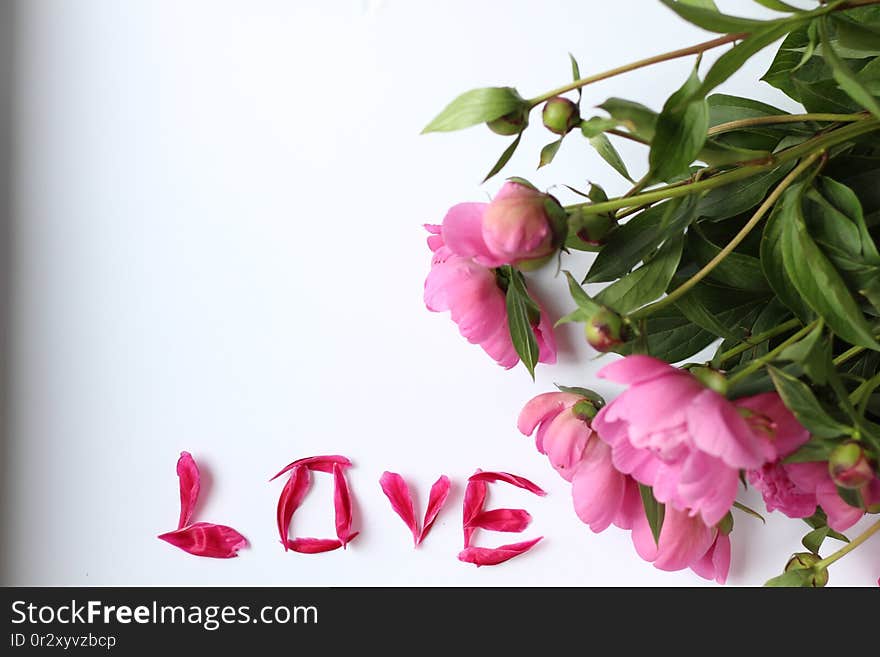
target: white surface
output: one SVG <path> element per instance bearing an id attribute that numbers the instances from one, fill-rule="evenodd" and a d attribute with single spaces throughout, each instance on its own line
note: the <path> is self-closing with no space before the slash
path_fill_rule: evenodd
<path id="1" fill-rule="evenodd" d="M 507 142 L 483 129 L 420 138 L 419 131 L 455 94 L 475 86 L 510 83 L 531 96 L 569 80 L 568 50 L 578 56 L 584 74 L 709 38 L 653 2 L 369 2 L 30 0 L 20 3 L 16 229 L 12 442 L 9 448 L 4 581 L 13 584 L 506 585 L 698 585 L 704 581 L 689 572 L 664 573 L 639 560 L 623 530 L 593 535 L 574 517 L 566 485 L 514 426 L 522 403 L 556 381 L 613 390 L 590 375 L 598 367 L 574 326 L 562 332 L 561 366 L 540 368 L 536 385 L 521 367 L 507 373 L 462 339 L 448 317 L 426 312 L 420 296 L 429 261 L 421 223 L 439 221 L 452 203 L 482 199 L 501 184 L 476 185 Z M 348 550 L 313 557 L 284 553 L 276 540 L 274 511 L 281 484 L 266 479 L 292 459 L 319 453 L 347 453 L 357 464 L 350 474 L 362 534 Z M 529 555 L 493 569 L 459 564 L 461 498 L 465 479 L 477 467 L 510 471 L 532 478 L 552 493 L 544 499 L 494 485 L 491 503 L 527 507 L 535 518 L 525 537 L 543 534 L 547 539 Z M 199 518 L 234 525 L 254 546 L 229 562 L 193 558 L 154 538 L 174 526 L 179 511 L 175 459 L 182 448 L 193 452 L 207 477 Z M 756 585 L 779 571 L 805 527 L 774 514 L 767 526 L 737 514 L 731 583 Z M 565 143 L 554 167 L 534 173 L 538 149 L 552 137 L 536 125 L 505 173 L 525 175 L 541 186 L 597 180 L 616 193 L 626 188 L 575 134 Z M 430 484 L 442 471 L 455 481 L 452 496 L 425 545 L 416 552 L 376 482 L 384 469 L 398 471 L 417 486 L 420 513 Z M 689 59 L 605 82 L 585 91 L 585 108 L 616 94 L 658 107 L 691 67 Z M 299 535 L 332 535 L 331 484 L 323 474 L 294 524 Z M 833 569 L 832 583 L 870 584 L 880 575 L 875 545 L 849 557 Z M 769 59 L 768 52 L 723 88 L 791 106 L 771 89 L 754 81 Z M 553 309 L 566 309 L 565 293 L 542 271 L 536 289 L 555 289 Z M 645 155 L 639 147 L 624 143 L 620 148 L 637 172 Z M 765 12 L 744 0 L 721 3 L 734 14 Z M 507 536 L 489 535 L 482 544 L 506 543 Z M 579 272 L 588 266 L 584 258 L 568 263 Z"/>

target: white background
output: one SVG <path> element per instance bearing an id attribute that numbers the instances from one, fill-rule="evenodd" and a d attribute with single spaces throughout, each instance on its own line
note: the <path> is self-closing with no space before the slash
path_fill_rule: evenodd
<path id="1" fill-rule="evenodd" d="M 220 0 L 29 0 L 19 3 L 16 31 L 11 427 L 5 462 L 4 582 L 8 584 L 503 585 L 696 585 L 704 582 L 690 572 L 662 573 L 637 558 L 627 533 L 614 529 L 595 536 L 576 520 L 567 487 L 514 425 L 523 402 L 559 382 L 616 391 L 591 376 L 599 366 L 573 326 L 561 331 L 561 366 L 540 368 L 535 384 L 521 367 L 507 373 L 462 339 L 448 317 L 426 312 L 420 297 L 429 259 L 421 223 L 439 222 L 450 204 L 487 198 L 502 182 L 477 185 L 507 141 L 480 127 L 450 135 L 418 136 L 422 127 L 456 94 L 471 87 L 511 84 L 530 97 L 569 81 L 568 50 L 578 56 L 584 74 L 710 38 L 649 0 L 464 2 Z M 275 503 L 282 483 L 267 478 L 294 458 L 321 453 L 347 453 L 361 536 L 347 550 L 312 557 L 283 552 L 275 532 Z M 545 498 L 492 486 L 492 505 L 525 506 L 535 518 L 524 537 L 547 536 L 532 553 L 499 567 L 478 569 L 458 562 L 462 485 L 476 467 L 511 471 L 532 478 L 551 493 Z M 234 525 L 253 543 L 238 559 L 224 561 L 194 558 L 154 538 L 175 526 L 179 507 L 175 461 L 182 448 L 194 453 L 205 479 L 198 519 Z M 534 173 L 539 147 L 552 139 L 535 115 L 534 125 L 505 174 L 526 176 L 544 188 L 593 180 L 620 194 L 626 184 L 575 134 L 566 141 L 553 167 Z M 737 513 L 731 584 L 757 584 L 780 571 L 806 527 L 772 513 L 767 525 Z M 417 508 L 423 510 L 427 488 L 441 472 L 453 478 L 454 490 L 429 539 L 417 551 L 376 483 L 384 469 L 400 472 L 418 489 Z M 615 94 L 658 107 L 683 80 L 693 61 L 685 59 L 598 84 L 585 90 L 586 109 Z M 293 520 L 296 535 L 332 536 L 330 477 L 319 475 L 306 505 Z M 833 567 L 832 584 L 871 584 L 880 574 L 877 546 L 868 546 Z M 722 89 L 794 107 L 757 79 L 771 57 L 767 51 Z M 547 270 L 533 284 L 557 313 L 569 309 L 563 287 Z M 643 148 L 625 143 L 620 148 L 639 176 L 646 158 Z M 767 10 L 744 0 L 720 3 L 731 13 L 766 15 Z M 589 265 L 583 256 L 566 264 L 578 273 Z M 486 535 L 481 544 L 508 543 L 508 536 Z"/>

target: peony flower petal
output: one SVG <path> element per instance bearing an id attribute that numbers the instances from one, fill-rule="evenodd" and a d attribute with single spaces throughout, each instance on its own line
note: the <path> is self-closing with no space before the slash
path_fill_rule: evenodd
<path id="1" fill-rule="evenodd" d="M 608 364 L 598 371 L 597 376 L 622 384 L 634 384 L 650 380 L 659 376 L 675 373 L 680 374 L 680 370 L 662 360 L 641 354 L 634 354 Z"/>
<path id="2" fill-rule="evenodd" d="M 423 523 L 422 529 L 416 542 L 418 546 L 425 538 L 433 525 L 436 518 L 446 501 L 450 491 L 450 481 L 447 476 L 441 475 L 433 485 L 429 494 L 429 498 Z"/>
<path id="3" fill-rule="evenodd" d="M 687 408 L 687 417 L 688 431 L 696 447 L 710 455 L 719 458 L 732 468 L 743 469 L 754 469 L 775 458 L 775 450 L 772 443 L 768 437 L 755 435 L 734 406 L 718 393 L 710 389 L 706 389 L 694 397 Z"/>
<path id="4" fill-rule="evenodd" d="M 467 202 L 455 205 L 449 210 L 444 218 L 441 233 L 445 245 L 455 254 L 462 257 L 474 258 L 480 264 L 487 267 L 496 267 L 506 263 L 491 252 L 484 241 L 482 230 L 482 224 L 483 216 L 488 204 L 475 202 Z"/>
<path id="5" fill-rule="evenodd" d="M 502 481 L 529 491 L 540 496 L 544 496 L 548 493 L 526 478 L 504 472 L 493 472 L 489 471 L 485 472 L 480 471 L 469 477 L 469 481 L 493 482 Z"/>
<path id="6" fill-rule="evenodd" d="M 393 509 L 409 528 L 413 536 L 414 544 L 418 544 L 420 539 L 419 531 L 413 508 L 413 503 L 409 488 L 400 474 L 385 471 L 380 479 L 380 486 L 390 502 Z"/>
<path id="7" fill-rule="evenodd" d="M 337 539 L 301 538 L 287 540 L 286 547 L 298 553 L 313 554 L 326 552 L 336 550 L 343 546 L 342 541 Z"/>
<path id="8" fill-rule="evenodd" d="M 496 548 L 472 547 L 467 547 L 459 553 L 458 557 L 460 561 L 475 564 L 477 567 L 489 565 L 497 565 L 505 562 L 528 551 L 535 545 L 542 540 L 543 536 L 534 539 L 518 543 L 503 545 Z"/>
<path id="9" fill-rule="evenodd" d="M 281 542 L 287 551 L 288 532 L 293 514 L 301 504 L 310 486 L 310 473 L 306 466 L 301 465 L 293 468 L 289 478 L 279 498 L 277 509 L 277 522 Z"/>
<path id="10" fill-rule="evenodd" d="M 465 548 L 470 546 L 472 535 L 476 528 L 470 526 L 471 520 L 482 512 L 487 492 L 487 486 L 485 482 L 480 480 L 475 480 L 473 477 L 482 472 L 478 469 L 474 476 L 469 479 L 464 495 L 463 508 L 463 521 L 464 543 Z"/>
<path id="11" fill-rule="evenodd" d="M 158 538 L 167 542 L 193 555 L 214 558 L 235 558 L 239 549 L 247 546 L 247 539 L 233 528 L 223 525 L 202 522 L 198 522 L 175 531 L 159 535 Z"/>
<path id="12" fill-rule="evenodd" d="M 178 530 L 189 524 L 200 493 L 200 476 L 198 468 L 190 452 L 182 451 L 177 464 L 177 473 L 179 478 L 180 498 L 180 510 Z"/>
<path id="13" fill-rule="evenodd" d="M 549 392 L 537 395 L 524 406 L 518 418 L 517 427 L 523 435 L 529 436 L 541 425 L 536 436 L 536 446 L 539 452 L 544 453 L 543 441 L 544 433 L 551 420 L 567 409 L 572 407 L 583 398 L 573 393 L 555 392 Z"/>
<path id="14" fill-rule="evenodd" d="M 334 485 L 334 502 L 336 531 L 338 539 L 342 542 L 344 549 L 350 541 L 357 536 L 358 532 L 351 533 L 352 515 L 352 507 L 350 490 L 344 472 L 343 467 L 338 463 L 334 463 L 333 467 Z"/>
<path id="15" fill-rule="evenodd" d="M 334 464 L 338 464 L 343 467 L 351 466 L 351 462 L 347 457 L 339 455 L 323 455 L 299 459 L 289 464 L 269 480 L 272 481 L 299 465 L 305 466 L 312 471 L 318 471 L 328 473 L 332 473 Z"/>
<path id="16" fill-rule="evenodd" d="M 530 514 L 523 509 L 499 508 L 481 512 L 471 519 L 469 526 L 477 528 L 501 532 L 518 533 L 524 531 L 530 523 L 532 518 Z"/>

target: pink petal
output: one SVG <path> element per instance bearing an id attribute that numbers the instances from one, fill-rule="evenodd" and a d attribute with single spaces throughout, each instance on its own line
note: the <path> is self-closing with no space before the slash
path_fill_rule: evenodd
<path id="1" fill-rule="evenodd" d="M 758 468 L 766 462 L 774 459 L 775 451 L 769 438 L 756 436 L 734 406 L 718 393 L 712 390 L 706 389 L 694 397 L 687 409 L 688 431 L 696 447 L 710 455 L 721 459 L 732 468 L 749 469 Z"/>
<path id="2" fill-rule="evenodd" d="M 532 434 L 538 426 L 542 425 L 536 438 L 536 445 L 539 452 L 545 453 L 543 446 L 543 431 L 552 419 L 567 409 L 572 407 L 582 398 L 577 394 L 558 392 L 549 392 L 538 395 L 525 404 L 518 418 L 517 427 L 522 434 L 527 436 Z"/>
<path id="3" fill-rule="evenodd" d="M 326 552 L 336 550 L 343 546 L 342 540 L 335 539 L 299 538 L 287 540 L 286 547 L 298 553 L 313 554 Z"/>
<path id="4" fill-rule="evenodd" d="M 469 478 L 469 481 L 474 481 L 493 482 L 502 481 L 529 491 L 540 496 L 545 496 L 546 492 L 528 479 L 505 472 L 490 472 L 480 472 L 476 473 Z"/>
<path id="5" fill-rule="evenodd" d="M 293 514 L 301 504 L 310 486 L 310 473 L 306 466 L 300 465 L 293 468 L 286 484 L 280 495 L 277 508 L 277 523 L 281 541 L 287 551 L 288 533 Z"/>
<path id="6" fill-rule="evenodd" d="M 483 509 L 487 492 L 487 486 L 484 481 L 476 480 L 472 476 L 468 481 L 464 496 L 463 507 L 463 520 L 464 542 L 465 549 L 470 546 L 472 535 L 475 530 L 470 524 L 473 518 L 477 516 Z M 476 474 L 482 472 L 478 469 Z"/>
<path id="7" fill-rule="evenodd" d="M 544 538 L 539 536 L 538 538 L 518 543 L 503 545 L 497 548 L 467 547 L 459 553 L 458 557 L 460 561 L 475 564 L 477 567 L 489 565 L 497 565 L 509 560 L 526 552 Z"/>
<path id="8" fill-rule="evenodd" d="M 554 364 L 557 362 L 557 348 L 553 326 L 554 322 L 551 316 L 543 305 L 539 304 L 540 312 L 538 325 L 534 327 L 534 331 L 539 350 L 539 363 Z"/>
<path id="9" fill-rule="evenodd" d="M 177 464 L 177 473 L 179 478 L 180 498 L 180 510 L 178 530 L 189 524 L 200 493 L 200 477 L 198 468 L 190 452 L 182 451 Z"/>
<path id="10" fill-rule="evenodd" d="M 417 541 L 417 545 L 425 539 L 447 499 L 450 491 L 450 481 L 447 476 L 441 475 L 431 488 L 430 492 L 422 529 Z"/>
<path id="11" fill-rule="evenodd" d="M 818 502 L 827 515 L 828 526 L 835 531 L 842 532 L 846 531 L 862 518 L 865 513 L 863 509 L 851 506 L 841 498 L 835 486 L 830 477 L 816 488 L 816 496 Z"/>
<path id="12" fill-rule="evenodd" d="M 392 505 L 393 509 L 404 522 L 410 530 L 415 544 L 419 542 L 419 531 L 413 508 L 413 503 L 409 488 L 400 474 L 385 471 L 380 479 L 380 486 Z"/>
<path id="13" fill-rule="evenodd" d="M 477 528 L 502 532 L 518 533 L 524 531 L 530 523 L 532 518 L 528 512 L 523 509 L 500 508 L 484 511 L 478 514 L 470 521 L 469 525 Z"/>
<path id="14" fill-rule="evenodd" d="M 351 533 L 352 515 L 352 507 L 350 490 L 344 473 L 343 466 L 335 462 L 333 466 L 334 484 L 334 502 L 336 531 L 338 539 L 341 541 L 344 548 L 359 532 Z"/>
<path id="15" fill-rule="evenodd" d="M 772 431 L 772 441 L 776 457 L 781 459 L 787 456 L 809 440 L 810 435 L 807 429 L 803 427 L 797 419 L 784 405 L 777 392 L 768 392 L 736 400 L 734 404 L 739 407 L 744 407 L 770 420 Z"/>
<path id="16" fill-rule="evenodd" d="M 628 356 L 607 365 L 597 372 L 597 376 L 622 384 L 633 384 L 643 382 L 669 373 L 682 373 L 680 370 L 661 360 L 645 355 L 638 354 Z"/>
<path id="17" fill-rule="evenodd" d="M 232 558 L 237 556 L 237 551 L 247 545 L 247 539 L 233 528 L 227 526 L 209 523 L 199 522 L 175 531 L 159 535 L 158 538 L 167 542 L 193 555 L 214 558 Z"/>
<path id="18" fill-rule="evenodd" d="M 610 447 L 600 440 L 592 440 L 583 461 L 574 473 L 572 480 L 572 496 L 576 515 L 596 533 L 604 531 L 617 519 L 621 512 L 627 485 L 627 477 L 616 469 L 612 463 Z"/>
<path id="19" fill-rule="evenodd" d="M 449 210 L 444 218 L 441 234 L 445 244 L 452 252 L 461 257 L 472 257 L 480 264 L 487 267 L 496 267 L 505 263 L 493 255 L 485 243 L 482 232 L 482 218 L 488 203 L 459 203 Z"/>
<path id="20" fill-rule="evenodd" d="M 291 463 L 286 466 L 269 480 L 274 480 L 298 465 L 306 466 L 310 471 L 318 471 L 328 473 L 332 473 L 334 464 L 338 464 L 343 467 L 351 466 L 351 462 L 347 457 L 339 455 L 323 455 L 299 459 Z"/>

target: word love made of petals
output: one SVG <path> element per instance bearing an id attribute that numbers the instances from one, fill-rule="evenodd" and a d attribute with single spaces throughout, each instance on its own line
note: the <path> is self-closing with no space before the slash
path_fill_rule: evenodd
<path id="1" fill-rule="evenodd" d="M 345 548 L 360 534 L 352 529 L 352 497 L 345 473 L 352 463 L 347 457 L 339 455 L 323 455 L 298 459 L 284 467 L 270 481 L 287 476 L 277 503 L 276 519 L 280 542 L 285 551 L 314 554 Z M 464 497 L 462 517 L 463 548 L 458 557 L 460 561 L 480 566 L 501 564 L 528 551 L 542 540 L 541 536 L 495 547 L 474 545 L 473 538 L 477 530 L 517 533 L 524 533 L 531 521 L 531 515 L 524 509 L 499 508 L 487 510 L 486 501 L 489 483 L 502 483 L 511 485 L 539 496 L 546 495 L 545 491 L 526 478 L 504 472 L 478 471 L 468 479 Z M 194 459 L 188 452 L 182 452 L 177 465 L 180 494 L 180 509 L 177 529 L 157 537 L 195 556 L 218 558 L 238 557 L 238 550 L 248 545 L 247 539 L 236 530 L 227 526 L 204 522 L 190 523 L 200 490 L 200 474 Z M 418 522 L 409 486 L 400 474 L 385 471 L 378 481 L 392 508 L 411 532 L 414 546 L 418 547 L 425 539 L 448 499 L 451 480 L 442 474 L 431 487 L 423 520 Z M 333 477 L 334 491 L 335 538 L 290 537 L 294 514 L 303 503 L 311 486 L 311 478 L 314 473 L 324 473 Z"/>

